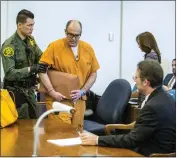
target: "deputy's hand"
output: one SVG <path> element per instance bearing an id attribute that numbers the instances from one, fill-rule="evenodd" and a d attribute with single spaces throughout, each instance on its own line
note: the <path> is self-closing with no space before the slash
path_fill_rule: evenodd
<path id="1" fill-rule="evenodd" d="M 34 65 L 30 66 L 30 72 L 31 74 L 39 72 L 38 71 L 38 66 L 39 68 L 38 64 L 32 64 Z"/>
<path id="2" fill-rule="evenodd" d="M 43 63 L 38 63 L 40 64 L 33 64 L 30 68 L 30 73 L 33 73 L 31 74 L 36 73 L 46 73 L 47 69 L 48 69 L 48 65 Z"/>
<path id="3" fill-rule="evenodd" d="M 65 96 L 60 93 L 55 91 L 56 90 L 53 90 L 49 92 L 49 95 L 56 101 L 60 102 L 61 101 L 65 98 L 67 98 Z"/>
<path id="4" fill-rule="evenodd" d="M 93 134 L 91 134 L 81 133 L 80 135 L 79 133 L 82 143 L 82 145 L 97 145 L 97 140 L 98 136 Z"/>
<path id="5" fill-rule="evenodd" d="M 71 95 L 70 95 L 73 100 L 73 102 L 75 102 L 80 98 L 86 94 L 86 91 L 84 90 L 73 90 L 72 92 L 71 90 Z"/>

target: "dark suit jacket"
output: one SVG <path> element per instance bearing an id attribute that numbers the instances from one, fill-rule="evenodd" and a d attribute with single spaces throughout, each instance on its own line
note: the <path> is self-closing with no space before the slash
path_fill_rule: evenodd
<path id="1" fill-rule="evenodd" d="M 146 156 L 148 156 L 153 153 L 168 153 L 173 152 L 176 148 L 176 105 L 174 99 L 166 92 L 160 87 L 153 91 L 150 95 L 147 102 L 146 103 L 140 112 L 139 118 L 136 121 L 135 127 L 128 134 L 122 135 L 99 136 L 98 143 L 99 146 L 108 146 L 122 148 L 128 148 L 140 153 Z"/>
<path id="2" fill-rule="evenodd" d="M 163 84 L 167 86 L 170 80 L 173 76 L 172 72 L 171 74 L 167 74 L 165 78 L 164 79 Z M 172 89 L 176 89 L 176 81 L 174 85 L 172 88 Z"/>

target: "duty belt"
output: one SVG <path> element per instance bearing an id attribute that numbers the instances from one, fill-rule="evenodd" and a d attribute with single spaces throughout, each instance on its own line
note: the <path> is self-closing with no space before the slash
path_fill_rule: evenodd
<path id="1" fill-rule="evenodd" d="M 9 86 L 14 87 L 12 86 L 17 86 L 25 88 L 29 88 L 35 86 L 36 83 L 35 83 L 30 80 L 26 81 L 17 81 L 19 82 L 15 81 L 5 81 L 4 86 Z"/>

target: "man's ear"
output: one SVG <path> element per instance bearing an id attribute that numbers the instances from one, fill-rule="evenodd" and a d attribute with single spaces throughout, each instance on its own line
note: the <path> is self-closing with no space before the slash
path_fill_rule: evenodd
<path id="1" fill-rule="evenodd" d="M 22 25 L 22 23 L 18 22 L 17 25 L 17 27 L 21 27 Z"/>
<path id="2" fill-rule="evenodd" d="M 146 86 L 150 86 L 150 82 L 146 79 L 143 81 L 143 85 Z"/>

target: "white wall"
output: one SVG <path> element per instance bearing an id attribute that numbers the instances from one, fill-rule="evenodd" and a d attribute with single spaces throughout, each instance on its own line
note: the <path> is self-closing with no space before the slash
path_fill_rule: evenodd
<path id="1" fill-rule="evenodd" d="M 120 21 L 119 17 L 120 11 L 120 1 L 111 1 L 113 2 L 103 1 L 104 2 L 98 1 L 94 2 L 90 1 L 82 2 L 84 1 L 75 1 L 71 2 L 67 1 L 66 2 L 58 1 L 49 2 L 45 1 L 27 1 L 23 2 L 23 1 L 18 2 L 14 1 L 10 1 L 8 4 L 8 38 L 15 30 L 16 26 L 15 22 L 16 16 L 19 11 L 24 8 L 31 10 L 35 15 L 35 29 L 33 34 L 38 44 L 42 50 L 45 50 L 48 45 L 51 41 L 55 40 L 64 36 L 64 29 L 67 21 L 71 19 L 77 19 L 81 21 L 83 25 L 83 34 L 81 39 L 88 42 L 93 46 L 101 68 L 98 72 L 98 76 L 97 80 L 92 89 L 99 94 L 101 94 L 110 82 L 116 78 L 118 78 L 119 70 L 119 54 L 118 52 L 119 48 L 119 31 Z M 113 31 L 114 35 L 114 41 L 109 42 L 108 37 L 108 33 Z M 104 71 L 109 68 L 109 72 Z"/>
<path id="2" fill-rule="evenodd" d="M 8 10 L 7 5 L 7 1 L 1 1 L 1 45 L 3 42 L 7 37 L 7 12 L 8 14 L 7 8 Z M 3 79 L 4 74 L 2 64 L 1 65 L 1 82 Z M 2 61 L 0 58 L 0 63 L 2 63 Z"/>
<path id="3" fill-rule="evenodd" d="M 122 63 L 122 77 L 127 79 L 133 84 L 132 76 L 136 69 L 136 65 L 138 61 L 143 60 L 144 53 L 140 50 L 135 40 L 137 35 L 142 32 L 147 31 L 151 32 L 155 37 L 157 41 L 161 53 L 162 59 L 162 64 L 165 74 L 168 72 L 172 72 L 171 63 L 172 59 L 175 58 L 175 1 L 124 1 L 123 6 L 123 38 Z"/>
<path id="4" fill-rule="evenodd" d="M 33 34 L 40 48 L 44 51 L 50 42 L 64 36 L 64 29 L 66 22 L 70 19 L 77 19 L 81 21 L 83 25 L 83 33 L 81 39 L 90 43 L 94 48 L 97 57 L 101 67 L 99 71 L 97 80 L 92 89 L 97 93 L 101 95 L 107 86 L 113 79 L 120 78 L 119 74 L 121 73 L 121 77 L 126 79 L 133 85 L 132 75 L 136 69 L 136 64 L 143 59 L 143 54 L 139 49 L 136 43 L 135 39 L 138 34 L 144 31 L 148 31 L 152 32 L 157 40 L 162 55 L 162 59 L 166 61 L 164 65 L 164 70 L 170 72 L 171 70 L 171 61 L 175 56 L 175 2 L 171 1 L 155 1 L 157 2 L 149 1 L 123 1 L 123 32 L 122 59 L 121 72 L 119 72 L 120 65 L 119 61 L 120 57 L 120 1 L 42 1 L 8 1 L 8 12 L 5 6 L 1 4 L 1 44 L 5 39 L 13 34 L 16 29 L 16 24 L 15 22 L 17 13 L 22 9 L 30 9 L 35 15 L 35 26 Z M 113 42 L 108 40 L 108 32 L 113 32 L 114 38 Z M 2 72 L 0 76 L 4 76 Z M 9 26 L 6 26 L 7 22 Z M 7 18 L 3 18 L 7 16 Z"/>

